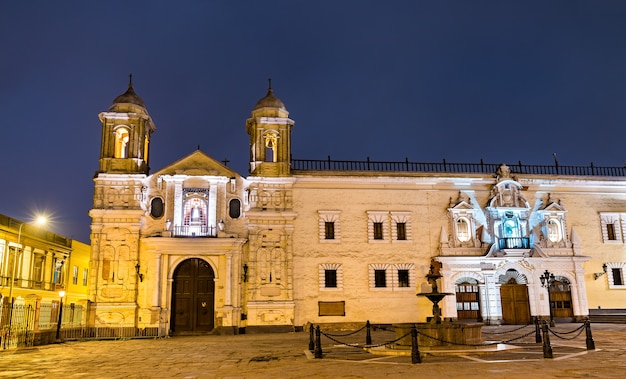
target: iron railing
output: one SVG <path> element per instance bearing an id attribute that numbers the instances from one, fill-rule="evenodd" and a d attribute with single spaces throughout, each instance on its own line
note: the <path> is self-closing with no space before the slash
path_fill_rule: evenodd
<path id="1" fill-rule="evenodd" d="M 499 250 L 506 249 L 530 249 L 531 247 L 530 243 L 530 239 L 526 237 L 507 237 L 503 238 L 498 239 Z"/>
<path id="2" fill-rule="evenodd" d="M 216 226 L 198 225 L 179 225 L 173 227 L 172 234 L 173 237 L 216 237 Z"/>
<path id="3" fill-rule="evenodd" d="M 295 171 L 364 171 L 442 173 L 465 173 L 492 174 L 496 172 L 502 163 L 484 163 L 481 159 L 480 163 L 452 163 L 447 161 L 426 163 L 422 162 L 410 162 L 407 157 L 404 161 L 395 162 L 391 161 L 372 161 L 369 157 L 364 161 L 331 160 L 330 156 L 325 160 L 291 159 L 291 169 Z M 534 165 L 522 164 L 520 160 L 518 163 L 507 164 L 512 174 L 539 175 L 594 176 L 600 176 L 615 177 L 626 176 L 626 167 L 617 167 L 595 166 L 591 162 L 590 166 L 564 166 L 557 163 L 553 165 Z"/>

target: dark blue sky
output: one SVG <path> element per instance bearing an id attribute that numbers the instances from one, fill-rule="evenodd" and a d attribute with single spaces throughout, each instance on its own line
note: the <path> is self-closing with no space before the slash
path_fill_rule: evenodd
<path id="1" fill-rule="evenodd" d="M 94 172 L 98 169 L 100 134 L 99 112 L 107 110 L 114 98 L 125 91 L 132 71 L 135 90 L 143 98 L 157 128 L 150 147 L 152 172 L 192 152 L 197 146 L 218 160 L 229 158 L 231 167 L 247 176 L 248 144 L 245 121 L 257 100 L 266 94 L 268 77 L 296 123 L 293 133 L 293 158 L 319 159 L 392 160 L 474 162 L 552 164 L 555 151 L 561 165 L 623 166 L 626 135 L 626 1 L 420 1 L 317 0 L 313 1 L 73 1 L 0 1 L 0 159 L 1 165 L 0 212 L 27 221 L 37 210 L 52 213 L 55 222 L 49 229 L 88 243 Z"/>

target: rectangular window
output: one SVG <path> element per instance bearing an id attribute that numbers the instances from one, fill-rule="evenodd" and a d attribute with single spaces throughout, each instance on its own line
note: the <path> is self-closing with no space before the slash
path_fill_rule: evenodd
<path id="1" fill-rule="evenodd" d="M 398 275 L 398 286 L 401 287 L 409 287 L 409 270 L 403 269 L 399 269 L 397 273 Z"/>
<path id="2" fill-rule="evenodd" d="M 325 287 L 328 288 L 337 288 L 337 270 L 333 269 L 326 269 L 325 272 Z"/>
<path id="3" fill-rule="evenodd" d="M 607 239 L 610 240 L 616 240 L 615 227 L 615 225 L 613 224 L 606 224 L 607 234 Z"/>
<path id="4" fill-rule="evenodd" d="M 613 285 L 623 285 L 624 283 L 623 279 L 622 272 L 621 268 L 612 268 L 613 281 Z"/>
<path id="5" fill-rule="evenodd" d="M 377 240 L 382 240 L 383 238 L 383 223 L 381 222 L 374 222 L 373 225 L 373 229 L 374 239 Z"/>
<path id="6" fill-rule="evenodd" d="M 406 240 L 406 223 L 402 222 L 398 222 L 397 224 L 396 222 L 397 235 L 397 239 L 400 240 Z"/>
<path id="7" fill-rule="evenodd" d="M 330 239 L 331 240 L 335 238 L 334 222 L 325 221 L 325 239 L 329 240 Z"/>
<path id="8" fill-rule="evenodd" d="M 379 288 L 383 288 L 386 287 L 386 270 L 374 270 L 375 287 Z"/>
<path id="9" fill-rule="evenodd" d="M 87 286 L 88 282 L 88 269 L 86 268 L 84 268 L 83 273 L 82 284 L 83 286 Z"/>
<path id="10" fill-rule="evenodd" d="M 78 283 L 78 266 L 73 266 L 72 280 L 72 284 L 77 285 Z"/>

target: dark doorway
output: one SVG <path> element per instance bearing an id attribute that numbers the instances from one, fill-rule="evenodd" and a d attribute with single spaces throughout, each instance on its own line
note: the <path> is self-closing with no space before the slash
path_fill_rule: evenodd
<path id="1" fill-rule="evenodd" d="M 173 280 L 172 298 L 171 329 L 172 333 L 199 332 L 211 331 L 214 327 L 214 301 L 215 275 L 213 270 L 209 264 L 201 259 L 194 258 L 183 261 L 175 270 Z"/>
<path id="2" fill-rule="evenodd" d="M 520 325 L 530 323 L 530 311 L 528 289 L 526 285 L 522 284 L 517 284 L 513 278 L 506 284 L 501 285 L 500 290 L 502 309 L 503 322 L 506 324 L 516 324 Z"/>

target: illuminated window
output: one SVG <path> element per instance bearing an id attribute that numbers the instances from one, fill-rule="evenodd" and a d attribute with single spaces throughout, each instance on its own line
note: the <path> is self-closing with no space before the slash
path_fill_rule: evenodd
<path id="1" fill-rule="evenodd" d="M 278 133 L 274 132 L 267 132 L 263 137 L 265 140 L 265 145 L 266 151 L 265 158 L 265 162 L 277 162 L 277 149 L 278 137 L 279 139 Z"/>
<path id="2" fill-rule="evenodd" d="M 114 158 L 127 158 L 128 156 L 129 130 L 123 127 L 120 127 L 115 130 L 115 147 Z"/>
<path id="3" fill-rule="evenodd" d="M 555 243 L 561 241 L 561 229 L 558 220 L 554 219 L 549 219 L 547 223 L 547 226 L 548 238 L 550 241 Z"/>
<path id="4" fill-rule="evenodd" d="M 83 272 L 82 285 L 85 286 L 87 286 L 88 282 L 88 269 L 84 267 Z"/>
<path id="5" fill-rule="evenodd" d="M 78 266 L 73 266 L 72 277 L 72 284 L 77 285 L 78 283 Z"/>
<path id="6" fill-rule="evenodd" d="M 470 240 L 471 238 L 470 226 L 469 221 L 466 217 L 461 217 L 457 219 L 456 227 L 456 231 L 458 240 L 462 242 L 466 242 Z"/>

